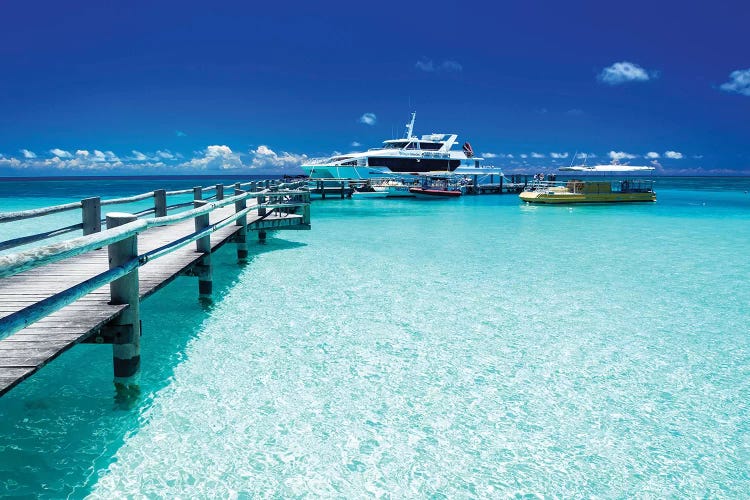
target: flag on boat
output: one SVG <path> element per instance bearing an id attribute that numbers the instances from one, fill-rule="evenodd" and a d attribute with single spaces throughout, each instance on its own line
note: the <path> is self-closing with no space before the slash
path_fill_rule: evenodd
<path id="1" fill-rule="evenodd" d="M 470 143 L 466 142 L 463 145 L 463 150 L 467 157 L 469 158 L 473 157 L 474 153 Z"/>

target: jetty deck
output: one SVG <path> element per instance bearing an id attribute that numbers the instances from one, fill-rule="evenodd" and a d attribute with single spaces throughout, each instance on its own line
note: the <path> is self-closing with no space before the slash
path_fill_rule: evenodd
<path id="1" fill-rule="evenodd" d="M 247 192 L 237 189 L 233 198 L 223 203 L 223 189 L 219 189 L 214 204 L 198 199 L 204 189 L 195 188 L 194 210 L 167 216 L 164 202 L 160 214 L 165 220 L 171 218 L 177 222 L 159 225 L 158 217 L 150 219 L 152 226 L 130 214 L 109 214 L 107 220 L 121 218 L 124 223 L 141 223 L 142 229 L 135 234 L 126 233 L 115 237 L 115 241 L 69 257 L 65 255 L 85 247 L 85 239 L 100 241 L 110 232 L 122 231 L 120 226 L 79 238 L 15 254 L 0 256 L 0 282 L 0 397 L 70 348 L 81 342 L 112 344 L 116 381 L 135 377 L 140 367 L 140 335 L 139 303 L 181 275 L 198 276 L 200 296 L 211 296 L 210 254 L 228 242 L 238 243 L 238 259 L 247 258 L 246 241 L 247 231 L 257 231 L 259 239 L 265 239 L 265 231 L 280 229 L 309 229 L 309 193 L 291 190 Z M 131 253 L 117 257 L 124 243 L 131 243 Z M 102 220 L 95 214 L 96 223 Z M 130 300 L 121 300 L 129 294 Z"/>

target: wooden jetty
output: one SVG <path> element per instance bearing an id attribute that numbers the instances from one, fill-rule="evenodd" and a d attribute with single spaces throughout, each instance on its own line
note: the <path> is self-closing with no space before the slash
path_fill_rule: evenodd
<path id="1" fill-rule="evenodd" d="M 141 339 L 140 302 L 180 275 L 197 276 L 199 297 L 210 297 L 212 290 L 211 254 L 227 242 L 236 242 L 238 261 L 247 259 L 247 231 L 255 231 L 262 241 L 270 229 L 310 229 L 310 194 L 304 182 L 281 184 L 272 180 L 233 184 L 231 196 L 225 197 L 225 185 L 174 191 L 158 190 L 130 197 L 105 200 L 90 198 L 74 203 L 20 212 L 0 213 L 0 224 L 71 210 L 81 210 L 81 223 L 42 233 L 0 242 L 0 251 L 68 233 L 82 231 L 83 235 L 15 253 L 0 255 L 0 397 L 77 343 L 112 344 L 115 385 L 119 391 L 130 391 L 137 386 L 140 367 L 140 343 Z M 135 214 L 112 212 L 102 219 L 102 206 L 130 203 L 153 198 L 153 207 Z M 193 201 L 167 205 L 167 196 L 193 194 Z M 203 194 L 212 191 L 216 193 L 204 200 Z"/>
<path id="2" fill-rule="evenodd" d="M 454 174 L 465 181 L 465 194 L 470 195 L 501 194 L 519 194 L 527 186 L 529 175 L 525 174 L 512 174 L 508 176 L 501 175 L 485 174 L 481 176 L 466 173 Z M 370 190 L 371 186 L 388 180 L 401 179 L 397 174 L 390 177 L 361 179 L 342 179 L 338 178 L 314 179 L 308 179 L 309 193 L 320 199 L 338 199 L 351 198 L 355 190 Z M 490 178 L 488 183 L 479 183 L 479 177 Z M 414 177 L 410 177 L 408 183 L 416 182 Z"/>

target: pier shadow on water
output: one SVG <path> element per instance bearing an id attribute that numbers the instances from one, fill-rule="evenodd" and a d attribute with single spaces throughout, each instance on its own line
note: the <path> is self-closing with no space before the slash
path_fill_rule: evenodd
<path id="1" fill-rule="evenodd" d="M 142 303 L 142 363 L 139 389 L 124 395 L 116 391 L 113 383 L 112 350 L 110 346 L 83 344 L 74 347 L 0 399 L 0 497 L 84 497 L 98 479 L 100 471 L 105 470 L 122 444 L 148 420 L 148 411 L 159 391 L 170 384 L 175 368 L 187 358 L 189 345 L 201 335 L 202 325 L 225 295 L 238 283 L 241 275 L 252 272 L 253 262 L 266 252 L 295 248 L 304 244 L 283 240 L 283 233 L 269 232 L 266 244 L 260 244 L 255 233 L 248 234 L 248 262 L 238 264 L 234 244 L 227 244 L 212 255 L 214 270 L 214 300 L 198 301 L 198 279 L 181 276 Z"/>

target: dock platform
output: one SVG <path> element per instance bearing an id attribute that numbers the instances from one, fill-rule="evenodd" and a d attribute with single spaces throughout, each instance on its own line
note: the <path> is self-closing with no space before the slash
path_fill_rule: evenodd
<path id="1" fill-rule="evenodd" d="M 256 231 L 261 241 L 271 229 L 310 229 L 309 192 L 300 189 L 300 184 L 245 192 L 236 185 L 234 197 L 223 199 L 223 187 L 209 188 L 217 191 L 214 202 L 199 199 L 205 188 L 194 188 L 194 209 L 168 216 L 163 192 L 154 191 L 156 217 L 143 220 L 132 214 L 109 213 L 106 220 L 115 227 L 18 253 L 0 256 L 0 397 L 67 350 L 81 342 L 112 344 L 115 382 L 130 385 L 140 368 L 140 334 L 139 303 L 182 274 L 198 277 L 200 295 L 207 298 L 211 293 L 211 273 L 210 254 L 229 242 L 236 242 L 239 261 L 247 257 L 246 237 L 249 231 Z M 0 223 L 37 216 L 25 213 L 0 214 Z M 81 205 L 84 221 L 81 228 L 87 233 L 86 209 L 92 204 L 84 200 Z M 94 218 L 96 227 L 101 220 L 100 211 Z"/>

